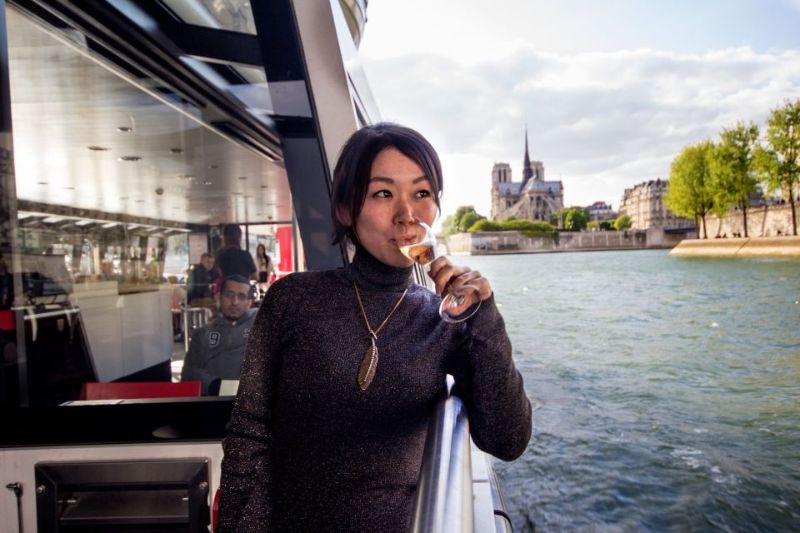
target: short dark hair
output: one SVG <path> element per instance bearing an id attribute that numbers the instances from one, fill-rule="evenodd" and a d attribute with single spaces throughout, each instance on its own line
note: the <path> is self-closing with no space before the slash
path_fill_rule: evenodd
<path id="1" fill-rule="evenodd" d="M 238 224 L 226 224 L 223 229 L 223 240 L 225 244 L 229 244 L 233 243 L 240 244 L 241 239 L 242 235 L 242 231 Z"/>
<path id="2" fill-rule="evenodd" d="M 229 281 L 240 283 L 248 285 L 248 294 L 250 294 L 250 284 L 249 279 L 243 276 L 238 274 L 230 275 L 224 278 L 220 287 L 220 294 L 226 290 L 226 286 Z"/>
<path id="3" fill-rule="evenodd" d="M 343 243 L 346 238 L 354 243 L 358 241 L 353 228 L 363 206 L 369 187 L 369 181 L 372 165 L 379 153 L 388 148 L 395 148 L 418 165 L 430 182 L 435 203 L 440 209 L 440 197 L 443 187 L 441 165 L 438 155 L 430 143 L 416 130 L 396 124 L 384 122 L 360 128 L 347 141 L 340 152 L 334 172 L 332 191 L 331 214 L 333 226 L 333 244 Z M 349 214 L 351 225 L 345 225 L 337 215 L 337 209 L 343 209 Z"/>
<path id="4" fill-rule="evenodd" d="M 212 260 L 214 256 L 211 254 L 207 252 L 204 252 L 201 256 L 201 261 L 207 257 L 212 258 Z"/>

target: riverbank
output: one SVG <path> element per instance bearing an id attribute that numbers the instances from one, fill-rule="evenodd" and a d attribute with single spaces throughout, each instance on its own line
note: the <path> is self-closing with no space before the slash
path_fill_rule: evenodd
<path id="1" fill-rule="evenodd" d="M 439 244 L 447 255 L 499 255 L 589 251 L 612 251 L 672 248 L 687 236 L 685 232 L 667 232 L 660 228 L 652 228 L 648 230 L 560 232 L 555 236 L 528 237 L 518 231 L 461 233 L 439 238 Z"/>
<path id="2" fill-rule="evenodd" d="M 705 240 L 695 239 L 685 239 L 672 249 L 669 255 L 692 257 L 800 257 L 800 237 L 790 236 L 780 237 L 762 237 L 740 238 L 709 239 Z"/>

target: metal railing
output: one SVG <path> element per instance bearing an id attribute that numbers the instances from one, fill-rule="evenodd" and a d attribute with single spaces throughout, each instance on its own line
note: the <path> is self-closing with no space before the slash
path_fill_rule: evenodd
<path id="1" fill-rule="evenodd" d="M 426 533 L 473 532 L 473 503 L 469 427 L 466 410 L 461 399 L 453 395 L 449 395 L 437 405 L 435 413 L 430 422 L 424 450 L 411 531 L 415 533 Z M 448 390 L 451 386 L 452 378 L 448 375 Z"/>

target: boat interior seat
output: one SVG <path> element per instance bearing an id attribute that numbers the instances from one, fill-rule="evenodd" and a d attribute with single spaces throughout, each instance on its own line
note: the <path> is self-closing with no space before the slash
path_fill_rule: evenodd
<path id="1" fill-rule="evenodd" d="M 82 384 L 80 400 L 103 400 L 126 399 L 192 397 L 200 397 L 202 388 L 200 381 L 171 382 L 165 381 L 163 382 L 113 382 L 109 383 L 87 382 Z"/>

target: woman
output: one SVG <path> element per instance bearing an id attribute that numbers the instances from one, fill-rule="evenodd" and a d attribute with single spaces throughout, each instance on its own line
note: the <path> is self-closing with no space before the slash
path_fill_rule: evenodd
<path id="1" fill-rule="evenodd" d="M 270 278 L 275 269 L 274 270 L 274 265 L 270 257 L 266 252 L 265 244 L 261 243 L 257 245 L 256 252 L 256 264 L 258 275 L 258 288 L 261 295 L 265 294 L 270 285 Z"/>
<path id="2" fill-rule="evenodd" d="M 490 282 L 479 273 L 438 258 L 430 268 L 437 295 L 412 282 L 412 262 L 398 251 L 417 222 L 432 224 L 439 210 L 441 171 L 437 154 L 418 132 L 394 124 L 379 124 L 356 131 L 343 148 L 334 172 L 332 211 L 335 242 L 349 241 L 355 245 L 354 261 L 344 270 L 296 273 L 273 284 L 262 305 L 249 338 L 238 395 L 224 444 L 220 512 L 220 531 L 406 531 L 410 522 L 428 422 L 437 401 L 446 393 L 445 375 L 451 373 L 468 410 L 472 438 L 480 448 L 502 459 L 513 460 L 525 450 L 531 431 L 531 409 L 511 356 L 511 346 L 493 299 Z M 483 303 L 473 318 L 459 324 L 448 324 L 438 316 L 441 291 L 448 284 L 478 287 Z M 372 381 L 364 386 L 359 372 L 373 345 L 379 356 Z"/>

